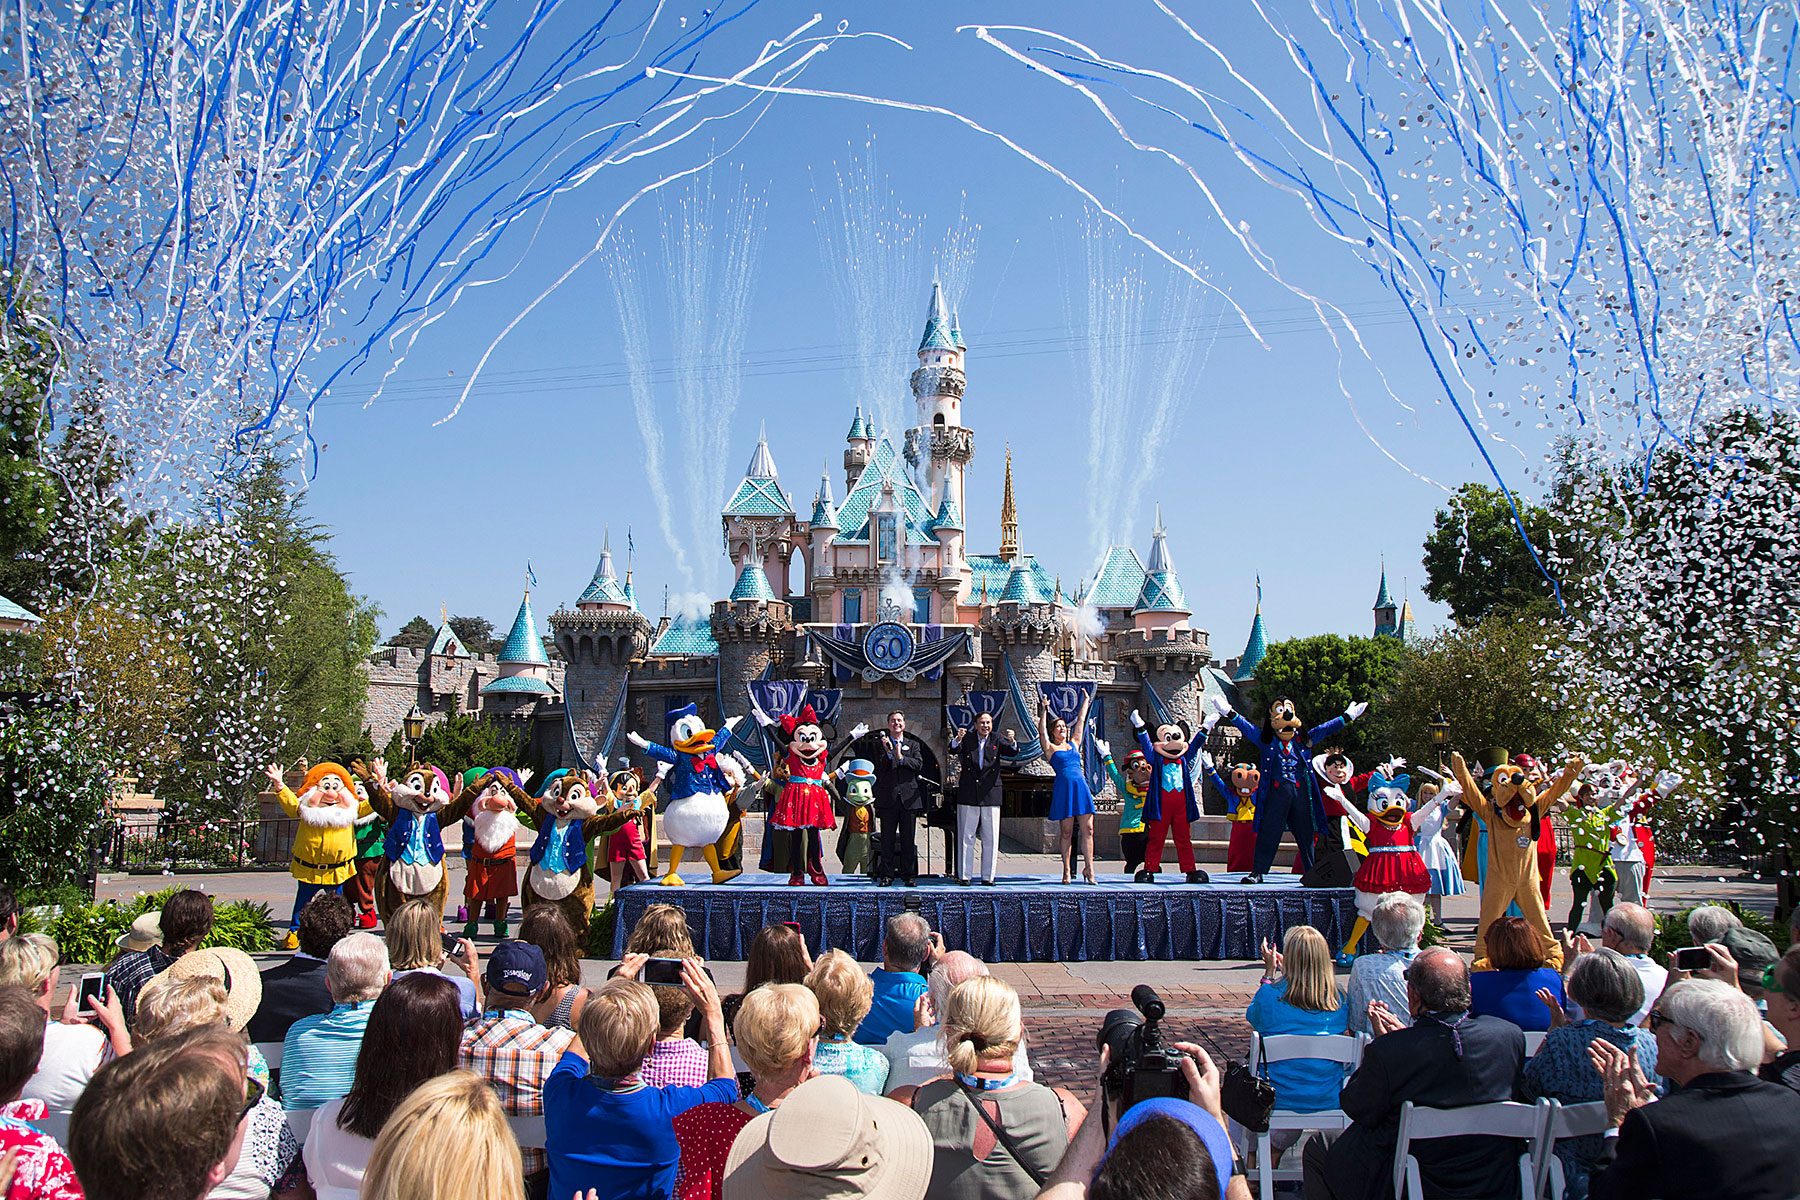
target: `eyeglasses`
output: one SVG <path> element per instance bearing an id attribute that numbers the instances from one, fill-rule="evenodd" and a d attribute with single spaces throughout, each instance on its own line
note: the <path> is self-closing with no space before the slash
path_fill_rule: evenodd
<path id="1" fill-rule="evenodd" d="M 264 1098 L 267 1089 L 263 1083 L 254 1076 L 246 1076 L 245 1084 L 246 1097 L 240 1112 L 240 1121 L 244 1119 L 260 1102 Z"/>
<path id="2" fill-rule="evenodd" d="M 1653 1008 L 1647 1015 L 1646 1025 L 1653 1033 L 1666 1025 L 1678 1028 L 1685 1028 L 1658 1009 Z"/>

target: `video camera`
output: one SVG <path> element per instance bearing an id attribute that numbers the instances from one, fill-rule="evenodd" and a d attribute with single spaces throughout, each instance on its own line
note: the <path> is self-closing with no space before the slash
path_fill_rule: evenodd
<path id="1" fill-rule="evenodd" d="M 1152 986 L 1140 984 L 1130 992 L 1134 1008 L 1109 1010 L 1096 1036 L 1096 1048 L 1110 1048 L 1109 1063 L 1102 1083 L 1107 1096 L 1119 1098 L 1121 1112 L 1147 1098 L 1166 1097 L 1190 1099 L 1188 1084 L 1181 1070 L 1182 1052 L 1164 1045 L 1159 1027 L 1167 1008 Z"/>

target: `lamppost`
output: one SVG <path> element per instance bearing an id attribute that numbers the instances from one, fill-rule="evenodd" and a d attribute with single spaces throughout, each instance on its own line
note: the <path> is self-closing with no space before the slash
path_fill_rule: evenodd
<path id="1" fill-rule="evenodd" d="M 1075 652 L 1072 641 L 1065 641 L 1056 653 L 1056 658 L 1061 670 L 1064 680 L 1070 679 L 1075 656 Z"/>
<path id="2" fill-rule="evenodd" d="M 1428 724 L 1431 742 L 1438 750 L 1440 762 L 1440 773 L 1446 768 L 1444 753 L 1444 748 L 1447 743 L 1450 727 L 1450 723 L 1440 709 Z"/>
<path id="3" fill-rule="evenodd" d="M 426 722 L 425 716 L 415 702 L 408 714 L 403 719 L 403 729 L 408 759 L 412 759 L 414 747 L 422 736 Z"/>

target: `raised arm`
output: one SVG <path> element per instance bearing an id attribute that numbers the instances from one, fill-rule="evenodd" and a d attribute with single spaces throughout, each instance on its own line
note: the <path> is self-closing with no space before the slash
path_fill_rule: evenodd
<path id="1" fill-rule="evenodd" d="M 285 815 L 291 819 L 299 816 L 299 799 L 286 784 L 283 773 L 277 764 L 271 763 L 265 767 L 265 773 L 276 792 L 280 804 Z"/>
<path id="2" fill-rule="evenodd" d="M 351 761 L 351 769 L 364 784 L 369 796 L 369 806 L 383 821 L 392 822 L 395 818 L 395 805 L 386 781 L 385 760 L 376 757 L 373 770 L 359 759 Z"/>
<path id="3" fill-rule="evenodd" d="M 1440 791 L 1430 800 L 1410 814 L 1409 820 L 1412 828 L 1416 831 L 1433 811 L 1454 801 L 1462 795 L 1461 785 L 1452 779 L 1443 784 Z M 1453 811 L 1453 805 L 1445 812 L 1445 821 L 1449 820 Z"/>
<path id="4" fill-rule="evenodd" d="M 1041 695 L 1037 713 L 1037 724 L 1039 735 L 1040 753 L 1042 758 L 1048 761 L 1052 752 L 1048 729 L 1048 702 Z"/>
<path id="5" fill-rule="evenodd" d="M 1075 721 L 1071 729 L 1070 742 L 1072 748 L 1079 751 L 1082 745 L 1090 706 L 1094 693 L 1090 692 L 1085 695 L 1079 707 Z"/>
<path id="6" fill-rule="evenodd" d="M 1579 756 L 1572 756 L 1564 768 L 1552 782 L 1549 788 L 1538 799 L 1537 806 L 1541 812 L 1548 814 L 1559 799 L 1573 787 L 1585 765 Z"/>
<path id="7" fill-rule="evenodd" d="M 1478 818 L 1491 825 L 1493 817 L 1492 805 L 1480 791 L 1479 787 L 1468 770 L 1466 762 L 1459 751 L 1452 753 L 1450 762 L 1454 780 L 1461 790 L 1464 803 Z"/>

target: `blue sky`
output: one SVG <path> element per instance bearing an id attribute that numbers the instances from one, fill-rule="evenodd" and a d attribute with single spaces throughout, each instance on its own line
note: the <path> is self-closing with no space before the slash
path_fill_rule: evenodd
<path id="1" fill-rule="evenodd" d="M 1364 435 L 1340 391 L 1340 356 L 1307 309 L 1247 260 L 1190 183 L 1129 148 L 1065 91 L 1031 76 L 956 26 L 1014 21 L 1053 28 L 1201 81 L 1212 66 L 1176 45 L 1149 4 L 848 3 L 824 18 L 893 34 L 912 49 L 870 40 L 834 46 L 802 83 L 945 106 L 989 124 L 1074 176 L 1162 244 L 1180 249 L 1265 328 L 1266 348 L 1227 318 L 1193 322 L 1194 366 L 1179 386 L 1174 429 L 1158 444 L 1131 448 L 1145 480 L 1128 541 L 1147 550 L 1154 503 L 1162 503 L 1173 556 L 1196 616 L 1222 658 L 1242 649 L 1260 574 L 1270 637 L 1366 632 L 1383 555 L 1397 598 L 1407 587 L 1425 625 L 1444 619 L 1421 595 L 1420 545 L 1445 494 L 1397 466 Z M 873 139 L 881 175 L 933 246 L 961 220 L 979 229 L 959 305 L 969 355 L 965 421 L 977 435 L 965 516 L 972 550 L 996 545 L 1003 447 L 1012 445 L 1023 542 L 1072 585 L 1090 568 L 1087 428 L 1092 395 L 1080 351 L 1088 334 L 1084 204 L 1074 192 L 1008 149 L 941 116 L 784 96 L 748 131 L 712 191 L 742 185 L 761 198 L 759 263 L 751 279 L 740 398 L 725 422 L 728 483 L 742 474 L 764 421 L 783 484 L 805 510 L 826 464 L 841 499 L 843 435 L 858 396 L 853 315 L 838 308 L 819 226 L 838 171 Z M 323 448 L 309 503 L 355 587 L 384 609 L 383 631 L 440 606 L 508 622 L 530 561 L 540 614 L 575 598 L 592 571 L 606 525 L 618 552 L 633 529 L 638 596 L 655 617 L 664 587 L 688 587 L 660 530 L 626 380 L 620 323 L 602 261 L 590 262 L 500 344 L 463 411 L 440 425 L 478 357 L 505 325 L 593 242 L 596 217 L 617 205 L 623 176 L 563 198 L 510 278 L 473 292 L 419 342 L 381 400 L 363 408 L 376 373 L 341 384 L 316 412 L 315 433 Z M 1371 431 L 1414 470 L 1452 485 L 1487 475 L 1467 434 L 1439 401 L 1410 326 L 1363 266 L 1321 238 L 1297 207 L 1221 158 L 1207 161 L 1207 182 L 1296 278 L 1354 314 L 1389 386 L 1417 411 L 1403 410 L 1360 356 L 1342 361 L 1342 377 Z M 661 213 L 653 200 L 626 218 L 645 273 L 653 356 L 675 367 L 660 275 Z M 770 2 L 749 13 L 708 55 L 721 74 L 818 9 Z M 903 395 L 932 282 L 927 254 L 897 289 L 891 398 Z M 1229 51 L 1254 68 L 1268 49 L 1232 5 L 1187 5 Z M 668 416 L 669 486 L 679 505 L 697 488 L 684 434 Z M 717 540 L 687 549 L 701 567 L 692 585 L 718 593 L 729 577 Z M 1149 329 L 1131 359 L 1151 372 L 1169 335 Z M 1165 287 L 1173 272 L 1157 263 L 1141 268 L 1152 288 Z M 1526 455 L 1505 451 L 1501 461 L 1523 483 Z M 1271 68 L 1265 77 L 1278 96 L 1289 77 Z M 665 165 L 685 165 L 695 153 L 681 146 Z"/>

